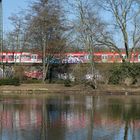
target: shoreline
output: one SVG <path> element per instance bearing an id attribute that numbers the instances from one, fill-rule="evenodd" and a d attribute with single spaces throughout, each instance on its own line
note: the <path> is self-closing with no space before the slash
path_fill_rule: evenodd
<path id="1" fill-rule="evenodd" d="M 99 89 L 94 90 L 94 89 L 87 87 L 83 85 L 77 85 L 70 87 L 66 87 L 62 84 L 22 84 L 19 86 L 12 86 L 10 85 L 0 86 L 0 95 L 49 95 L 53 94 L 74 95 L 120 95 L 118 96 L 123 95 L 127 96 L 130 95 L 140 95 L 140 87 L 129 87 L 117 85 L 101 85 L 99 88 Z"/>

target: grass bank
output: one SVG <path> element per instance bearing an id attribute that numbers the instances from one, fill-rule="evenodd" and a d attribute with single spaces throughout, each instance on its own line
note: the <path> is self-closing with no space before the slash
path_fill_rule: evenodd
<path id="1" fill-rule="evenodd" d="M 17 94 L 20 95 L 33 95 L 56 94 L 67 94 L 90 95 L 140 95 L 140 87 L 132 86 L 131 87 L 116 85 L 100 85 L 98 89 L 97 90 L 93 90 L 92 88 L 82 85 L 77 85 L 70 87 L 66 87 L 62 84 L 22 84 L 19 86 L 14 86 L 10 85 L 0 86 L 0 94 L 3 95 Z"/>

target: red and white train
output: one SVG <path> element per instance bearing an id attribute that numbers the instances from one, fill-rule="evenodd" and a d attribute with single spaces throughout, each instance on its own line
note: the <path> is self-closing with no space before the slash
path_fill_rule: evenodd
<path id="1" fill-rule="evenodd" d="M 2 52 L 4 53 L 0 53 L 0 62 L 7 63 L 42 63 L 42 59 L 41 58 L 38 54 L 34 54 L 29 52 Z"/>
<path id="2" fill-rule="evenodd" d="M 96 52 L 94 53 L 93 54 L 93 61 L 99 63 L 112 63 L 116 62 L 118 63 L 122 63 L 122 60 L 121 55 L 123 58 L 124 59 L 126 59 L 126 54 L 123 52 L 122 52 L 120 57 L 120 54 L 116 52 Z M 63 63 L 89 63 L 91 55 L 90 57 L 89 53 L 85 52 L 77 52 L 79 53 L 75 52 L 77 53 L 66 53 L 65 56 L 66 56 L 65 59 L 62 60 Z M 130 60 L 131 63 L 136 63 L 140 62 L 140 53 L 132 53 Z"/>
<path id="3" fill-rule="evenodd" d="M 0 62 L 7 63 L 42 63 L 42 56 L 38 54 L 34 53 L 26 52 L 2 52 L 4 53 L 0 53 Z M 90 61 L 90 57 L 89 53 L 85 52 L 73 52 L 71 53 L 65 53 L 63 58 L 61 59 L 57 56 L 59 55 L 54 55 L 53 59 L 50 60 L 50 63 L 89 63 Z M 120 56 L 117 52 L 95 52 L 97 53 L 93 53 L 93 61 L 94 61 L 98 63 L 112 63 L 116 62 L 120 63 L 122 62 L 122 58 Z M 130 61 L 131 62 L 137 63 L 140 62 L 140 53 L 136 52 L 138 53 L 132 53 Z M 126 58 L 126 54 L 125 53 L 121 53 L 121 54 L 124 59 Z"/>

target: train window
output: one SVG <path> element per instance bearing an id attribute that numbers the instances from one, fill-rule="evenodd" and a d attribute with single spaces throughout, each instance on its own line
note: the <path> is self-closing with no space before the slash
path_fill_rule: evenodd
<path id="1" fill-rule="evenodd" d="M 126 55 L 123 55 L 123 58 L 126 59 Z"/>
<path id="2" fill-rule="evenodd" d="M 116 60 L 117 59 L 121 57 L 119 55 L 115 55 Z"/>
<path id="3" fill-rule="evenodd" d="M 21 58 L 24 59 L 29 59 L 32 58 L 28 55 L 22 55 Z"/>
<path id="4" fill-rule="evenodd" d="M 32 57 L 28 55 L 24 56 L 29 59 Z"/>
<path id="5" fill-rule="evenodd" d="M 112 59 L 114 57 L 112 56 L 108 56 L 109 59 Z"/>
<path id="6" fill-rule="evenodd" d="M 0 54 L 0 59 L 5 59 L 7 57 L 5 55 L 1 56 Z"/>
<path id="7" fill-rule="evenodd" d="M 100 60 L 101 58 L 101 56 L 96 56 L 95 54 L 94 59 L 96 60 Z"/>
<path id="8" fill-rule="evenodd" d="M 83 57 L 85 56 L 80 56 L 81 59 L 85 58 Z"/>
<path id="9" fill-rule="evenodd" d="M 102 55 L 102 59 L 107 59 L 109 57 L 106 55 Z"/>
<path id="10" fill-rule="evenodd" d="M 24 59 L 26 57 L 23 55 L 21 55 L 21 58 Z"/>
<path id="11" fill-rule="evenodd" d="M 15 57 L 13 55 L 9 55 L 8 57 L 9 59 L 13 59 Z"/>
<path id="12" fill-rule="evenodd" d="M 137 60 L 137 55 L 134 55 L 134 60 Z"/>
<path id="13" fill-rule="evenodd" d="M 17 56 L 14 56 L 15 59 L 19 59 L 19 56 L 15 55 Z"/>
<path id="14" fill-rule="evenodd" d="M 7 58 L 3 55 L 2 58 L 3 59 Z"/>
<path id="15" fill-rule="evenodd" d="M 140 59 L 140 55 L 139 54 L 138 59 Z"/>
<path id="16" fill-rule="evenodd" d="M 88 55 L 88 59 L 91 59 L 91 55 Z"/>
<path id="17" fill-rule="evenodd" d="M 33 59 L 37 59 L 37 56 L 34 55 L 30 57 Z"/>

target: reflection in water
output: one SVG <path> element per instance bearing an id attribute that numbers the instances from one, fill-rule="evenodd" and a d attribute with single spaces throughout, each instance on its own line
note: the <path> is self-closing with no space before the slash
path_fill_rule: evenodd
<path id="1" fill-rule="evenodd" d="M 139 131 L 140 129 L 140 104 L 139 97 L 102 97 L 84 96 L 80 97 L 76 96 L 54 96 L 46 98 L 36 98 L 32 99 L 28 98 L 7 98 L 1 97 L 0 102 L 0 140 L 140 140 L 140 135 Z"/>

